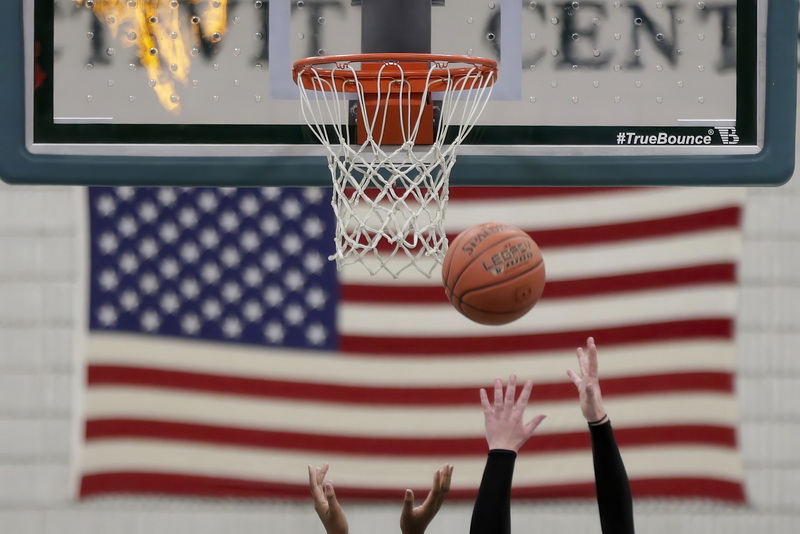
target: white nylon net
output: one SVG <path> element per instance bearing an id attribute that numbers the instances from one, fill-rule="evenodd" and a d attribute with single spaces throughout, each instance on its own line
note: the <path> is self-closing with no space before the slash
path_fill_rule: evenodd
<path id="1" fill-rule="evenodd" d="M 335 259 L 339 270 L 348 264 L 361 263 L 374 275 L 383 270 L 396 278 L 403 271 L 413 267 L 428 278 L 440 264 L 447 249 L 444 216 L 449 194 L 448 179 L 460 144 L 476 123 L 490 96 L 495 73 L 486 74 L 473 65 L 466 75 L 452 76 L 447 62 L 432 61 L 421 94 L 416 88 L 412 97 L 411 85 L 405 76 L 402 63 L 386 61 L 377 67 L 377 104 L 368 110 L 364 87 L 354 63 L 342 61 L 323 71 L 312 67 L 298 73 L 302 112 L 313 133 L 326 148 L 328 164 L 333 180 L 332 204 L 337 221 L 335 237 L 336 253 L 329 259 Z M 419 105 L 431 95 L 437 115 L 432 145 L 416 146 L 415 142 L 423 120 L 423 108 Z M 401 145 L 382 146 L 388 113 L 400 113 Z M 355 113 L 366 133 L 366 141 L 354 144 L 348 122 L 351 113 Z M 342 82 L 342 70 L 346 70 L 347 82 Z"/>

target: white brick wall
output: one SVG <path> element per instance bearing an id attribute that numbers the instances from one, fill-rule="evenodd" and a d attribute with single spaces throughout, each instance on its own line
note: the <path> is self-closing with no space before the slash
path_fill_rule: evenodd
<path id="1" fill-rule="evenodd" d="M 322 532 L 311 507 L 304 503 L 250 503 L 197 501 L 113 500 L 76 504 L 70 501 L 68 492 L 73 369 L 72 330 L 75 318 L 75 245 L 77 218 L 72 188 L 0 186 L 0 534 L 32 534 L 273 533 L 307 533 Z M 745 461 L 751 506 L 743 509 L 712 505 L 636 502 L 637 531 L 650 534 L 694 533 L 699 534 L 800 533 L 800 208 L 800 177 L 780 189 L 749 189 L 745 215 L 744 256 L 740 271 L 742 287 L 737 338 L 740 367 L 737 383 L 742 419 L 740 438 Z M 515 525 L 535 525 L 538 533 L 599 532 L 594 504 L 559 503 L 515 507 Z M 353 532 L 396 532 L 399 506 L 348 507 Z M 432 534 L 468 532 L 470 506 L 448 505 L 428 532 Z"/>

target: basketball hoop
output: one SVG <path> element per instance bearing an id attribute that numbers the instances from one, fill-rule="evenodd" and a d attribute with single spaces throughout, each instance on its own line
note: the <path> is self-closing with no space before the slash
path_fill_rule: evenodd
<path id="1" fill-rule="evenodd" d="M 464 56 L 420 54 L 361 54 L 308 58 L 294 63 L 293 76 L 300 89 L 302 114 L 313 133 L 326 149 L 333 185 L 332 205 L 337 219 L 335 260 L 339 269 L 348 264 L 361 263 L 374 275 L 383 269 L 395 277 L 412 265 L 428 278 L 442 261 L 447 245 L 443 222 L 448 196 L 448 180 L 459 146 L 478 120 L 489 99 L 498 69 L 494 60 Z M 355 114 L 355 136 L 349 124 L 351 113 Z"/>

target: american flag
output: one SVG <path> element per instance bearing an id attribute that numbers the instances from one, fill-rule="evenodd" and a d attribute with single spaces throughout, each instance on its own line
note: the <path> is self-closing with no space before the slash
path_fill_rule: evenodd
<path id="1" fill-rule="evenodd" d="M 518 456 L 514 496 L 521 498 L 593 497 L 594 488 L 588 432 L 565 369 L 575 365 L 575 349 L 591 334 L 598 340 L 603 391 L 636 497 L 677 497 L 744 502 L 743 468 L 736 437 L 734 321 L 737 308 L 736 268 L 741 246 L 740 216 L 744 195 L 738 188 L 453 188 L 447 214 L 448 235 L 492 219 L 528 229 L 543 251 L 549 280 L 541 301 L 526 317 L 503 327 L 480 326 L 459 315 L 447 302 L 440 281 L 406 271 L 397 281 L 351 265 L 339 273 L 327 257 L 332 253 L 334 224 L 328 190 L 309 188 L 191 189 L 187 188 L 91 188 L 88 193 L 90 259 L 87 263 L 88 320 L 84 335 L 86 381 L 81 413 L 86 433 L 75 461 L 81 496 L 137 493 L 231 497 L 308 498 L 306 465 L 330 462 L 341 498 L 398 499 L 407 487 L 426 493 L 432 472 L 447 461 L 456 466 L 450 499 L 474 498 L 487 453 L 478 390 L 511 373 L 536 381 L 530 412 L 550 415 Z"/>

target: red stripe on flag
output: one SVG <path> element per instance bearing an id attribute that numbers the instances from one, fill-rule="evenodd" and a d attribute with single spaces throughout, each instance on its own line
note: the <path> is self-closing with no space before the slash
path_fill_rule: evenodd
<path id="1" fill-rule="evenodd" d="M 671 425 L 614 429 L 615 438 L 621 447 L 663 444 L 678 444 L 701 443 L 725 447 L 735 448 L 737 444 L 736 429 L 731 427 L 725 427 L 710 425 L 690 425 Z"/>
<path id="2" fill-rule="evenodd" d="M 91 419 L 87 421 L 85 438 L 89 441 L 126 438 L 164 440 L 271 449 L 280 449 L 342 455 L 375 456 L 393 455 L 407 457 L 444 456 L 477 456 L 487 453 L 485 438 L 427 438 L 408 436 L 379 437 L 311 434 L 262 430 L 224 426 L 192 424 L 172 421 L 159 421 L 143 419 Z M 671 426 L 615 429 L 615 436 L 620 446 L 666 445 L 671 444 L 700 444 L 734 448 L 736 444 L 735 428 L 708 425 L 675 425 Z M 524 447 L 522 454 L 535 455 L 566 450 L 590 450 L 590 439 L 588 431 L 580 432 L 549 434 L 535 434 Z"/>
<path id="3" fill-rule="evenodd" d="M 734 283 L 736 279 L 735 264 L 726 263 L 612 276 L 547 282 L 543 298 L 551 299 L 577 297 L 584 297 L 612 293 L 619 293 L 702 284 L 721 283 Z M 439 303 L 448 303 L 442 286 L 385 286 L 349 284 L 341 286 L 340 299 L 346 302 L 416 304 Z"/>
<path id="4" fill-rule="evenodd" d="M 477 387 L 447 388 L 393 387 L 389 386 L 375 387 L 346 386 L 331 384 L 303 383 L 126 366 L 92 366 L 88 367 L 87 380 L 90 388 L 100 386 L 141 386 L 177 390 L 200 391 L 211 394 L 312 401 L 375 405 L 437 406 L 477 405 Z M 733 393 L 733 378 L 730 373 L 710 372 L 688 372 L 603 379 L 604 396 L 654 394 L 678 391 L 711 391 Z M 535 396 L 536 401 L 561 401 L 575 398 L 575 386 L 566 380 L 559 383 L 545 383 L 536 385 Z M 492 384 L 487 382 L 484 387 L 491 388 Z"/>
<path id="5" fill-rule="evenodd" d="M 534 230 L 529 233 L 539 246 L 543 248 L 550 248 L 603 243 L 618 241 L 648 238 L 652 238 L 724 227 L 736 227 L 739 223 L 741 209 L 738 206 L 721 209 L 673 217 L 634 221 L 623 223 L 573 228 L 563 228 L 551 230 Z"/>
<path id="6" fill-rule="evenodd" d="M 548 351 L 582 346 L 588 336 L 595 336 L 598 343 L 605 347 L 609 346 L 680 339 L 717 338 L 732 339 L 733 321 L 729 318 L 686 320 L 648 324 L 613 327 L 583 331 L 562 332 L 539 334 L 473 337 L 409 337 L 340 335 L 340 348 L 344 353 L 379 355 L 429 355 L 434 354 L 438 357 L 462 357 L 466 355 L 478 355 L 490 357 L 495 353 Z"/>
<path id="7" fill-rule="evenodd" d="M 80 492 L 82 498 L 111 493 L 123 494 L 178 495 L 203 497 L 305 499 L 310 499 L 309 486 L 228 478 L 194 475 L 183 475 L 167 473 L 142 471 L 138 472 L 110 471 L 99 474 L 86 475 L 82 478 Z M 377 490 L 374 495 L 380 495 L 377 500 L 386 499 L 399 493 L 398 490 Z M 336 495 L 342 495 L 338 486 Z"/>
<path id="8" fill-rule="evenodd" d="M 159 495 L 178 495 L 210 497 L 271 498 L 306 500 L 310 499 L 308 486 L 205 476 L 193 476 L 152 472 L 123 472 L 119 471 L 83 476 L 80 492 L 81 497 L 113 493 L 121 494 L 128 493 Z M 744 493 L 741 484 L 711 478 L 669 478 L 631 479 L 631 485 L 634 497 L 695 497 L 739 503 L 744 502 Z M 592 498 L 596 495 L 594 483 L 515 487 L 512 496 L 519 499 L 548 498 Z M 341 500 L 345 499 L 402 502 L 405 489 L 361 488 L 337 487 L 337 497 Z M 475 500 L 477 489 L 456 489 L 450 489 L 449 500 Z M 429 487 L 412 488 L 419 495 L 427 494 Z"/>
<path id="9" fill-rule="evenodd" d="M 741 483 L 715 479 L 699 478 L 652 478 L 648 479 L 631 479 L 632 494 L 636 498 L 649 497 L 672 498 L 707 498 L 716 499 L 738 503 L 745 503 L 744 487 Z"/>
<path id="10" fill-rule="evenodd" d="M 653 238 L 725 227 L 737 227 L 740 220 L 741 210 L 738 206 L 678 216 L 652 219 L 644 219 L 621 223 L 552 229 L 524 228 L 541 249 L 584 245 L 589 245 L 648 238 Z M 395 244 L 381 238 L 377 243 L 378 250 L 387 252 L 395 249 Z M 448 234 L 448 239 L 451 243 L 458 234 Z M 368 244 L 365 236 L 362 244 Z"/>
<path id="11" fill-rule="evenodd" d="M 703 284 L 731 284 L 736 282 L 736 266 L 731 263 L 726 263 L 683 268 L 597 278 L 547 282 L 543 298 L 567 298 L 616 293 L 680 287 Z"/>

